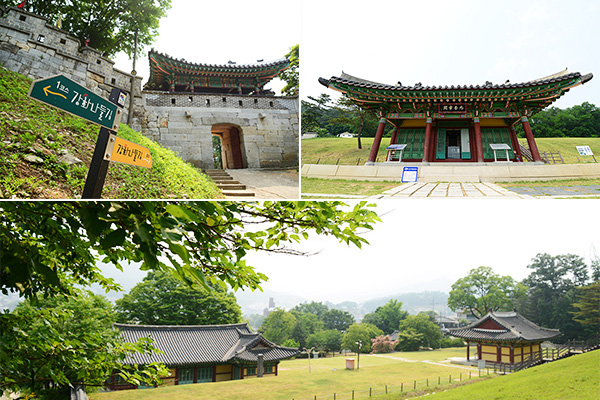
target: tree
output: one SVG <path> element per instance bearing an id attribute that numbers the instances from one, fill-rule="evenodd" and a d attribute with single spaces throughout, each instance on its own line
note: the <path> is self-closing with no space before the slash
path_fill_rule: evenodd
<path id="1" fill-rule="evenodd" d="M 526 289 L 523 285 L 519 285 L 514 279 L 509 276 L 502 276 L 495 274 L 490 267 L 482 266 L 471 270 L 467 276 L 459 279 L 452 285 L 448 302 L 448 306 L 455 311 L 460 310 L 465 308 L 476 317 L 480 318 L 489 311 L 508 310 L 513 308 L 513 303 L 512 299 L 523 295 Z"/>
<path id="2" fill-rule="evenodd" d="M 361 351 L 366 353 L 371 351 L 371 339 L 372 339 L 383 334 L 381 330 L 375 326 L 367 323 L 362 323 L 358 324 L 354 323 L 344 334 L 342 342 L 342 347 L 345 349 L 350 349 L 351 351 L 358 352 L 358 347 L 357 343 L 360 339 L 362 343 Z"/>
<path id="3" fill-rule="evenodd" d="M 89 293 L 76 296 L 47 298 L 34 298 L 21 303 L 11 314 L 0 314 L 0 392 L 5 391 L 19 392 L 23 396 L 29 395 L 40 399 L 60 399 L 69 398 L 70 388 L 76 385 L 102 386 L 113 371 L 117 370 L 126 381 L 136 385 L 142 382 L 149 384 L 160 383 L 159 376 L 168 376 L 168 370 L 161 364 L 153 363 L 143 367 L 122 365 L 124 358 L 135 352 L 149 353 L 155 350 L 149 339 L 132 344 L 125 343 L 112 326 L 115 317 L 109 302 L 100 296 Z"/>
<path id="4" fill-rule="evenodd" d="M 582 325 L 588 325 L 595 329 L 597 333 L 600 329 L 600 282 L 596 282 L 586 286 L 576 288 L 576 297 L 577 301 L 572 305 L 578 310 L 570 312 L 574 315 L 576 321 Z"/>
<path id="5" fill-rule="evenodd" d="M 309 303 L 302 303 L 294 307 L 292 310 L 299 313 L 308 313 L 316 315 L 319 320 L 321 320 L 326 312 L 328 311 L 328 307 L 322 303 L 313 301 Z"/>
<path id="6" fill-rule="evenodd" d="M 278 308 L 269 313 L 269 314 L 263 322 L 259 331 L 263 333 L 264 337 L 277 344 L 281 344 L 291 339 L 294 340 L 292 337 L 292 333 L 296 322 L 296 317 L 291 312 L 287 312 L 282 309 Z"/>
<path id="7" fill-rule="evenodd" d="M 285 56 L 290 62 L 290 67 L 280 73 L 279 78 L 287 83 L 281 91 L 281 93 L 287 96 L 298 96 L 299 92 L 299 45 L 297 44 L 292 46 L 289 52 Z"/>
<path id="8" fill-rule="evenodd" d="M 567 341 L 573 339 L 585 339 L 593 332 L 581 325 L 573 316 L 577 311 L 575 304 L 577 300 L 577 288 L 585 286 L 590 282 L 590 274 L 586 263 L 580 256 L 569 254 L 553 256 L 546 253 L 536 254 L 528 268 L 533 272 L 522 282 L 529 287 L 526 298 L 522 302 L 520 309 L 524 316 L 539 325 L 560 330 L 562 334 L 557 341 Z"/>
<path id="9" fill-rule="evenodd" d="M 424 313 L 421 313 L 417 315 L 410 315 L 400 322 L 399 329 L 401 333 L 407 331 L 414 337 L 410 339 L 413 343 L 415 335 L 411 332 L 415 332 L 421 336 L 421 346 L 432 348 L 436 348 L 440 347 L 440 343 L 442 336 L 441 329 L 433 322 L 431 320 L 430 316 Z M 403 341 L 399 337 L 400 342 L 403 343 Z"/>
<path id="10" fill-rule="evenodd" d="M 372 341 L 372 349 L 373 353 L 389 353 L 394 351 L 394 349 L 399 342 L 396 340 L 392 340 L 389 335 L 382 335 L 370 340 Z"/>
<path id="11" fill-rule="evenodd" d="M 237 303 L 234 295 L 218 287 L 213 289 L 211 293 L 204 288 L 188 286 L 169 273 L 158 271 L 150 271 L 143 281 L 137 284 L 131 292 L 115 302 L 119 322 L 149 325 L 207 325 L 240 323 L 241 319 L 241 308 Z"/>
<path id="12" fill-rule="evenodd" d="M 336 122 L 353 125 L 356 129 L 357 135 L 357 148 L 362 149 L 361 137 L 365 124 L 366 120 L 371 120 L 376 118 L 376 115 L 371 111 L 364 110 L 357 104 L 344 94 L 338 98 L 334 107 L 340 112 L 338 117 L 332 119 L 332 122 Z"/>
<path id="13" fill-rule="evenodd" d="M 399 322 L 407 316 L 408 312 L 402 310 L 402 303 L 395 299 L 391 299 L 383 306 L 379 307 L 372 313 L 367 314 L 363 319 L 363 322 L 375 325 L 385 333 L 390 334 L 397 329 Z"/>
<path id="14" fill-rule="evenodd" d="M 123 50 L 131 59 L 134 49 L 134 36 L 137 36 L 138 48 L 138 55 L 142 54 L 144 46 L 151 44 L 157 38 L 160 19 L 166 16 L 166 12 L 171 6 L 171 0 L 125 0 L 109 1 L 83 0 L 74 1 L 68 0 L 57 0 L 53 1 L 39 0 L 28 0 L 25 6 L 26 10 L 40 15 L 48 19 L 51 24 L 56 24 L 60 17 L 62 28 L 78 38 L 81 44 L 87 43 L 108 56 L 112 56 Z M 0 5 L 9 6 L 16 4 L 11 0 L 0 0 Z"/>
<path id="15" fill-rule="evenodd" d="M 337 330 L 333 329 L 329 329 L 313 333 L 307 338 L 306 347 L 309 348 L 314 347 L 320 351 L 333 352 L 341 350 L 342 338 L 343 337 L 341 332 Z"/>
<path id="16" fill-rule="evenodd" d="M 422 344 L 424 335 L 418 332 L 412 328 L 408 328 L 399 332 L 398 339 L 398 343 L 397 348 L 401 351 L 418 351 Z"/>
<path id="17" fill-rule="evenodd" d="M 291 333 L 291 338 L 298 342 L 301 347 L 305 347 L 307 339 L 310 335 L 316 332 L 323 330 L 323 322 L 318 319 L 317 315 L 310 313 L 302 313 L 292 310 L 291 313 L 296 319 L 293 327 Z"/>
<path id="18" fill-rule="evenodd" d="M 346 331 L 355 321 L 353 316 L 349 312 L 336 309 L 332 309 L 327 311 L 323 314 L 322 319 L 325 329 L 329 330 L 333 329 L 342 332 Z"/>
<path id="19" fill-rule="evenodd" d="M 372 229 L 372 224 L 380 219 L 363 201 L 350 208 L 340 202 L 208 202 L 122 201 L 118 202 L 5 202 L 0 204 L 0 235 L 2 251 L 0 255 L 0 289 L 4 295 L 14 291 L 27 298 L 39 293 L 47 296 L 73 293 L 75 285 L 99 284 L 106 289 L 117 289 L 118 285 L 101 274 L 95 260 L 100 257 L 122 269 L 121 263 L 140 262 L 143 270 L 162 270 L 170 272 L 189 285 L 199 284 L 208 289 L 212 286 L 258 289 L 266 276 L 245 263 L 245 256 L 250 251 L 262 251 L 274 253 L 303 254 L 283 246 L 308 238 L 310 233 L 336 237 L 341 242 L 359 247 L 368 242 L 355 232 L 359 229 Z"/>

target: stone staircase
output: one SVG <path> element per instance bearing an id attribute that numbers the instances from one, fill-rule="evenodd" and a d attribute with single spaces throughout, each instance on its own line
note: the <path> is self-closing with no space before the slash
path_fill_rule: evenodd
<path id="1" fill-rule="evenodd" d="M 246 186 L 235 180 L 224 170 L 218 169 L 214 169 L 212 170 L 206 170 L 204 171 L 217 185 L 223 194 L 228 198 L 240 198 L 253 197 L 256 195 L 252 192 L 247 190 Z"/>

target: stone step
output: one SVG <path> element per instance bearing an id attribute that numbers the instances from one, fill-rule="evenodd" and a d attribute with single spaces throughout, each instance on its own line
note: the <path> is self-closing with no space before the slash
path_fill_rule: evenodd
<path id="1" fill-rule="evenodd" d="M 240 184 L 221 184 L 217 183 L 218 188 L 222 190 L 246 190 L 246 185 Z"/>
<path id="2" fill-rule="evenodd" d="M 227 197 L 253 197 L 256 195 L 252 192 L 244 191 L 223 190 L 222 190 L 222 194 L 226 196 Z"/>

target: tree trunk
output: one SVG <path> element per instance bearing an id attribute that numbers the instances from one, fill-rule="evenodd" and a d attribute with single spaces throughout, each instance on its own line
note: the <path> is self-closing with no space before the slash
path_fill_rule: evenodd
<path id="1" fill-rule="evenodd" d="M 364 117 L 361 115 L 360 114 L 361 123 L 357 137 L 358 141 L 358 149 L 362 149 L 361 138 L 362 131 L 364 126 Z"/>

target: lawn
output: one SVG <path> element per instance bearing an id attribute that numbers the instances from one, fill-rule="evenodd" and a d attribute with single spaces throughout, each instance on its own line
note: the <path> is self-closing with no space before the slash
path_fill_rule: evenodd
<path id="1" fill-rule="evenodd" d="M 362 144 L 362 149 L 357 149 L 357 139 L 341 138 L 316 138 L 314 139 L 306 139 L 301 141 L 302 164 L 326 164 L 355 165 L 364 165 L 368 157 L 374 138 L 361 138 Z M 600 138 L 536 138 L 536 142 L 540 153 L 547 152 L 560 152 L 566 164 L 578 163 L 576 146 L 588 145 L 596 156 L 596 158 L 600 163 Z M 390 138 L 383 137 L 377 156 L 378 161 L 384 161 L 387 153 L 386 147 L 389 145 Z M 589 157 L 585 158 L 590 162 L 594 161 Z M 524 143 L 525 139 L 520 138 L 520 142 Z"/>
<path id="2" fill-rule="evenodd" d="M 345 370 L 345 356 L 341 356 L 311 360 L 311 372 L 308 371 L 308 359 L 287 360 L 279 364 L 279 376 L 255 379 L 165 387 L 148 390 L 139 390 L 90 394 L 91 400 L 109 400 L 176 399 L 180 400 L 195 399 L 259 399 L 263 400 L 286 399 L 297 399 L 332 398 L 335 392 L 337 399 L 349 399 L 354 389 L 356 399 L 368 397 L 370 387 L 373 395 L 385 393 L 386 384 L 390 392 L 399 390 L 401 383 L 405 391 L 412 390 L 416 379 L 418 387 L 435 386 L 439 380 L 443 385 L 460 380 L 468 381 L 470 371 L 474 380 L 479 379 L 476 368 L 450 365 L 447 357 L 465 357 L 465 347 L 424 352 L 402 352 L 383 356 L 367 355 L 360 355 L 360 368 L 356 370 Z"/>
<path id="3" fill-rule="evenodd" d="M 349 194 L 361 196 L 369 196 L 374 195 L 401 185 L 401 182 L 379 181 L 364 181 L 354 180 L 334 179 L 302 178 L 301 183 L 301 189 L 302 193 L 320 194 Z"/>

